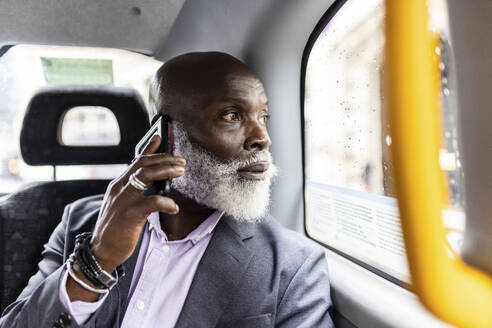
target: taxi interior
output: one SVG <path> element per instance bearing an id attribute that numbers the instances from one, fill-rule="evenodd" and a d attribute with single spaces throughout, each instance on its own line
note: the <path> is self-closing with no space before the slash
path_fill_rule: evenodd
<path id="1" fill-rule="evenodd" d="M 337 327 L 449 327 L 421 304 L 413 290 L 400 229 L 392 162 L 388 146 L 397 141 L 385 100 L 384 37 L 384 1 L 336 0 L 265 0 L 243 1 L 236 0 L 58 1 L 47 0 L 25 1 L 5 0 L 0 2 L 0 52 L 1 96 L 8 100 L 2 90 L 8 82 L 8 56 L 25 47 L 24 53 L 40 52 L 37 70 L 26 69 L 16 83 L 16 90 L 30 85 L 31 74 L 39 74 L 46 83 L 42 88 L 29 86 L 31 92 L 12 109 L 10 101 L 2 101 L 0 112 L 21 112 L 19 119 L 2 122 L 0 128 L 15 131 L 10 134 L 2 133 L 2 145 L 16 144 L 16 156 L 1 164 L 16 175 L 18 165 L 48 167 L 48 176 L 26 178 L 11 188 L 3 188 L 0 200 L 0 273 L 1 311 L 14 300 L 35 271 L 42 247 L 61 217 L 64 205 L 85 196 L 104 192 L 107 185 L 133 157 L 133 147 L 149 127 L 144 86 L 135 87 L 130 83 L 117 85 L 116 70 L 109 82 L 98 83 L 94 77 L 87 82 L 76 78 L 63 81 L 63 69 L 55 70 L 49 65 L 75 65 L 73 59 L 108 60 L 107 49 L 115 49 L 150 60 L 153 64 L 133 64 L 125 79 L 132 80 L 139 70 L 147 70 L 146 87 L 153 71 L 163 62 L 179 54 L 195 51 L 223 51 L 241 59 L 262 78 L 269 99 L 271 148 L 274 160 L 282 172 L 273 187 L 271 214 L 285 226 L 306 235 L 325 246 L 335 307 L 334 318 Z M 472 9 L 464 2 L 434 0 L 430 15 L 437 20 L 440 62 L 444 100 L 445 146 L 439 160 L 448 182 L 450 198 L 446 219 L 451 252 L 463 244 L 464 204 L 463 170 L 457 156 L 461 147 L 467 158 L 490 158 L 473 147 L 478 140 L 490 146 L 492 138 L 486 139 L 470 126 L 480 123 L 483 131 L 489 130 L 490 115 L 485 110 L 474 116 L 459 114 L 464 125 L 457 127 L 457 106 L 483 108 L 489 94 L 482 88 L 462 91 L 456 81 L 466 80 L 462 85 L 487 85 L 492 74 L 487 75 L 490 65 L 471 77 L 469 71 L 475 61 L 486 63 L 492 61 L 482 52 L 467 51 L 466 35 L 489 30 L 492 6 L 484 2 Z M 68 110 L 82 108 L 105 108 L 114 115 L 119 137 L 114 144 L 65 143 L 61 135 Z M 485 168 L 468 159 L 469 182 L 466 186 L 467 201 L 474 198 L 472 218 L 491 209 L 485 197 L 492 194 L 489 184 L 480 184 Z M 65 167 L 115 164 L 101 176 L 74 178 Z M 490 274 L 490 242 L 486 241 L 470 262 Z M 469 230 L 482 235 L 491 229 L 489 224 Z M 481 34 L 482 47 L 490 52 L 491 39 Z M 102 71 L 108 63 L 90 62 Z M 46 56 L 37 45 L 51 47 Z M 15 65 L 23 66 L 23 56 L 19 55 Z M 51 50 L 70 49 L 60 56 Z M 459 11 L 466 12 L 456 24 Z M 456 38 L 450 43 L 450 28 Z M 377 218 L 369 218 L 374 213 L 383 213 Z"/>

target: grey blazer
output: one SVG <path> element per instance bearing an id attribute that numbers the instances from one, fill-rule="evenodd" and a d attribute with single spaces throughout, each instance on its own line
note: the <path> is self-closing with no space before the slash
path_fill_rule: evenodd
<path id="1" fill-rule="evenodd" d="M 270 216 L 265 217 L 261 223 L 240 223 L 225 215 L 220 221 L 199 265 L 178 320 L 176 327 L 238 327 L 334 327 L 330 315 L 332 305 L 325 257 L 322 248 L 301 235 L 284 228 Z M 6 308 L 0 319 L 0 327 L 37 327 L 79 327 L 59 300 L 59 285 L 63 264 L 73 249 L 75 234 L 92 230 L 95 224 L 103 195 L 97 195 L 79 200 L 66 207 L 61 221 L 54 231 L 44 249 L 38 272 L 31 279 L 16 301 Z M 126 274 L 112 290 L 103 304 L 83 327 L 119 327 L 124 314 L 129 289 L 140 245 L 123 265 Z"/>

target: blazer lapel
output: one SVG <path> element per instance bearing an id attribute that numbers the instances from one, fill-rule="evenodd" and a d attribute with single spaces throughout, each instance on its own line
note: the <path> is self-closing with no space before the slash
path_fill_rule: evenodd
<path id="1" fill-rule="evenodd" d="M 253 255 L 243 241 L 252 236 L 251 223 L 237 223 L 230 217 L 224 216 L 215 229 L 214 234 L 201 260 L 179 317 L 176 327 L 214 327 L 234 294 L 234 290 L 241 279 Z"/>

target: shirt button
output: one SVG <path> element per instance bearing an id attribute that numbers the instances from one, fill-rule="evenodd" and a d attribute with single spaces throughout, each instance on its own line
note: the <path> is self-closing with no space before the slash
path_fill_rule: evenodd
<path id="1" fill-rule="evenodd" d="M 169 246 L 167 245 L 163 245 L 162 248 L 162 249 L 166 254 L 169 250 Z"/>
<path id="2" fill-rule="evenodd" d="M 136 302 L 136 308 L 139 310 L 143 310 L 145 307 L 145 303 L 142 301 L 140 300 Z"/>

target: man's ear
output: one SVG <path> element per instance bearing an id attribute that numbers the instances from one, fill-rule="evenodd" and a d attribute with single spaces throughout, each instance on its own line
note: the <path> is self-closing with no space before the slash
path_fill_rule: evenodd
<path id="1" fill-rule="evenodd" d="M 151 124 L 150 123 L 151 127 L 159 118 L 159 117 L 163 116 L 160 114 L 156 114 L 152 117 Z"/>

